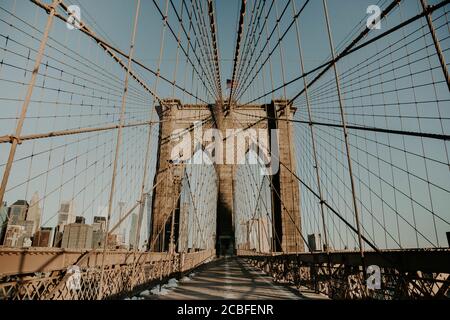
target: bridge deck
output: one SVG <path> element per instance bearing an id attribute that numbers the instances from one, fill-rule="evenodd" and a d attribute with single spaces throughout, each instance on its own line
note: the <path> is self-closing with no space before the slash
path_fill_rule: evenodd
<path id="1" fill-rule="evenodd" d="M 238 258 L 225 258 L 212 263 L 196 273 L 189 281 L 183 282 L 179 282 L 179 286 L 166 295 L 152 296 L 151 299 L 170 300 L 206 300 L 215 299 L 219 300 L 226 299 L 255 300 L 280 299 L 289 299 L 291 300 L 313 298 L 323 298 L 323 296 L 311 292 L 305 291 L 300 293 L 296 290 L 287 286 L 273 283 L 272 278 L 262 273 Z"/>

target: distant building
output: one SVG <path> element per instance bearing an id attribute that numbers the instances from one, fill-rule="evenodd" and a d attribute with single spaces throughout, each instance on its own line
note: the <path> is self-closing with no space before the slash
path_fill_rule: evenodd
<path id="1" fill-rule="evenodd" d="M 126 243 L 126 223 L 127 219 L 124 219 L 120 226 L 120 230 L 118 240 L 119 243 L 124 244 Z M 119 211 L 119 219 L 122 220 L 125 214 L 124 207 L 125 209 L 126 203 L 121 201 L 119 203 L 118 201 Z"/>
<path id="2" fill-rule="evenodd" d="M 106 217 L 100 216 L 95 216 L 94 218 L 93 225 L 94 231 L 106 231 Z"/>
<path id="3" fill-rule="evenodd" d="M 41 218 L 42 210 L 39 205 L 39 196 L 37 192 L 33 194 L 28 210 L 26 218 L 27 221 L 31 221 L 34 223 L 31 231 L 31 235 L 32 237 L 35 233 L 35 232 L 39 231 L 40 227 Z"/>
<path id="4" fill-rule="evenodd" d="M 3 243 L 5 247 L 19 247 L 28 246 L 30 244 L 33 233 L 34 221 L 26 221 L 27 213 L 29 209 L 29 203 L 25 200 L 18 200 L 10 207 L 9 212 L 9 217 Z"/>
<path id="5" fill-rule="evenodd" d="M 3 243 L 5 247 L 9 247 L 13 248 L 22 246 L 22 243 L 19 243 L 19 241 L 23 241 L 23 236 L 25 232 L 25 227 L 20 225 L 8 225 L 4 239 Z"/>
<path id="6" fill-rule="evenodd" d="M 89 225 L 73 223 L 65 225 L 63 235 L 61 247 L 67 249 L 92 249 L 93 235 L 93 227 Z"/>
<path id="7" fill-rule="evenodd" d="M 322 251 L 321 244 L 321 234 L 317 234 L 316 233 L 308 235 L 308 245 L 310 249 L 311 252 L 320 251 Z"/>
<path id="8" fill-rule="evenodd" d="M 23 221 L 18 223 L 20 224 L 18 225 L 23 225 L 25 227 L 26 237 L 32 238 L 33 236 L 34 225 L 34 221 Z"/>
<path id="9" fill-rule="evenodd" d="M 62 244 L 63 233 L 61 230 L 62 227 L 58 225 L 55 228 L 53 239 L 53 247 L 57 247 L 60 248 Z"/>
<path id="10" fill-rule="evenodd" d="M 33 240 L 32 246 L 35 247 L 39 247 L 43 248 L 52 246 L 52 228 L 48 228 L 42 227 L 40 230 L 35 233 Z"/>
<path id="11" fill-rule="evenodd" d="M 105 234 L 106 230 L 106 217 L 102 216 L 96 216 L 94 217 L 93 230 L 93 249 L 99 249 L 104 247 Z"/>
<path id="12" fill-rule="evenodd" d="M 85 218 L 81 216 L 77 216 L 75 220 L 75 223 L 84 224 L 85 224 Z"/>
<path id="13" fill-rule="evenodd" d="M 103 248 L 104 245 L 105 233 L 103 230 L 97 229 L 99 230 L 93 230 L 92 247 L 94 249 L 99 249 Z"/>
<path id="14" fill-rule="evenodd" d="M 75 223 L 76 219 L 75 209 L 73 201 L 64 201 L 66 202 L 62 202 L 60 206 L 60 210 L 58 212 L 58 221 L 57 225 L 60 226 L 61 232 L 65 231 L 64 230 L 64 226 L 70 224 Z"/>
<path id="15" fill-rule="evenodd" d="M 136 213 L 133 213 L 131 216 L 131 221 L 129 237 L 129 241 L 130 249 L 134 249 L 135 247 L 135 241 L 137 230 L 137 221 L 138 217 Z"/>
<path id="16" fill-rule="evenodd" d="M 24 227 L 24 231 L 20 239 L 19 238 L 18 246 L 21 247 L 30 247 L 32 243 L 33 234 L 34 226 L 35 225 L 34 221 L 21 221 L 17 224 Z"/>
<path id="17" fill-rule="evenodd" d="M 10 208 L 8 225 L 18 225 L 20 221 L 21 222 L 26 220 L 27 213 L 29 206 L 28 202 L 25 200 L 17 200 Z"/>

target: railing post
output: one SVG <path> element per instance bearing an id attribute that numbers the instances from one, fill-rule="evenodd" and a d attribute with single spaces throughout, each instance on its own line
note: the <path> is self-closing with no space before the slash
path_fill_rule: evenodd
<path id="1" fill-rule="evenodd" d="M 57 6 L 59 5 L 62 0 L 53 0 L 52 4 L 48 6 L 48 10 L 49 14 L 45 28 L 37 54 L 33 70 L 30 81 L 28 85 L 27 92 L 22 107 L 18 122 L 17 123 L 14 136 L 11 137 L 11 147 L 0 187 L 0 204 L 3 203 L 5 193 L 14 160 L 15 155 L 18 144 L 20 144 L 20 138 L 27 112 L 31 99 L 39 70 L 45 50 L 48 40 L 49 35 L 53 22 Z"/>

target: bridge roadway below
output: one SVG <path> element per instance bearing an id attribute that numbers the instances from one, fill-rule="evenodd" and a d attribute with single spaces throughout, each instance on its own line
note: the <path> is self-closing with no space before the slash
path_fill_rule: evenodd
<path id="1" fill-rule="evenodd" d="M 171 290 L 165 295 L 155 295 L 148 298 L 154 300 L 229 300 L 237 299 L 240 300 L 293 300 L 308 299 L 312 298 L 317 299 L 327 299 L 323 296 L 317 294 L 306 289 L 300 292 L 294 288 L 287 285 L 279 284 L 274 283 L 272 278 L 246 263 L 242 258 L 232 257 L 218 259 L 199 269 L 190 277 L 188 281 L 180 281 L 177 287 Z"/>

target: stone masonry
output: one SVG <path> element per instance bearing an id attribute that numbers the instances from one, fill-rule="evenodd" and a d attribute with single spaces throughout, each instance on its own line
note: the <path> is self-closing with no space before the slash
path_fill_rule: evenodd
<path id="1" fill-rule="evenodd" d="M 292 131 L 292 123 L 280 119 L 285 118 L 292 118 L 296 110 L 289 106 L 282 100 L 274 101 L 270 104 L 264 105 L 232 106 L 238 112 L 231 112 L 226 115 L 217 110 L 222 110 L 221 106 L 201 105 L 182 105 L 178 99 L 164 100 L 164 107 L 159 106 L 157 110 L 161 122 L 160 126 L 157 170 L 154 183 L 158 185 L 153 191 L 152 216 L 152 231 L 150 241 L 150 250 L 155 251 L 167 251 L 169 239 L 166 232 L 170 227 L 173 210 L 177 210 L 180 184 L 174 181 L 172 171 L 171 154 L 173 148 L 177 142 L 171 140 L 171 135 L 175 129 L 187 129 L 193 135 L 195 121 L 203 122 L 203 131 L 213 127 L 221 130 L 225 145 L 227 140 L 226 129 L 279 129 L 279 157 L 282 164 L 277 174 L 271 177 L 273 188 L 272 194 L 274 230 L 278 236 L 273 241 L 274 251 L 295 252 L 304 251 L 304 245 L 299 233 L 301 229 L 299 187 L 297 180 L 289 171 L 295 172 L 295 159 L 293 150 Z M 219 187 L 217 221 L 217 248 L 219 254 L 233 253 L 234 247 L 233 195 L 235 168 L 236 164 L 228 164 L 224 155 L 223 164 L 215 164 L 219 179 Z M 262 117 L 270 119 L 262 119 L 257 117 Z"/>

